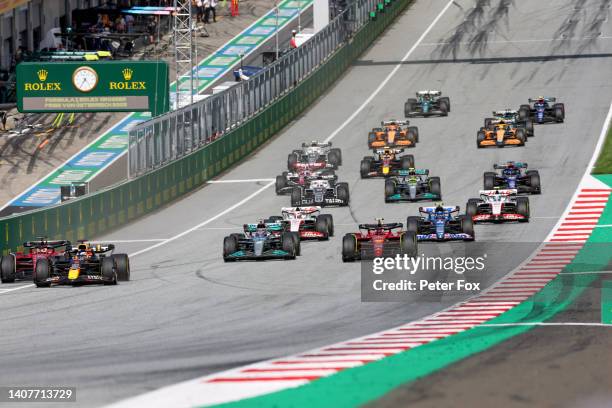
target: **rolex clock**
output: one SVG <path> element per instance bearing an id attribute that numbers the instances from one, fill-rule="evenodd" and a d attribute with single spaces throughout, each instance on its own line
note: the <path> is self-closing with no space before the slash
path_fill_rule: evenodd
<path id="1" fill-rule="evenodd" d="M 93 90 L 97 85 L 98 81 L 98 76 L 95 70 L 91 68 L 86 66 L 82 66 L 77 68 L 73 73 L 72 80 L 74 87 L 78 90 L 82 92 L 89 92 Z"/>

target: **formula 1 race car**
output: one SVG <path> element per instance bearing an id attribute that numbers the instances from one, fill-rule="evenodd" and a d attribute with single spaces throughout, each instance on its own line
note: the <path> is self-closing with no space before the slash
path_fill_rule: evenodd
<path id="1" fill-rule="evenodd" d="M 280 175 L 276 177 L 275 186 L 275 190 L 277 195 L 290 194 L 293 188 L 299 186 L 308 187 L 311 181 L 317 179 L 328 180 L 334 184 L 337 180 L 337 176 L 333 169 L 323 169 L 313 170 L 304 169 L 294 172 L 284 172 Z"/>
<path id="2" fill-rule="evenodd" d="M 480 190 L 480 198 L 473 198 L 469 199 L 466 207 L 466 214 L 471 217 L 474 223 L 485 222 L 505 222 L 509 221 L 528 222 L 530 214 L 529 207 L 529 199 L 526 197 L 517 197 L 517 190 L 513 189 L 497 189 L 493 190 Z"/>
<path id="3" fill-rule="evenodd" d="M 565 115 L 564 103 L 555 103 L 557 98 L 540 96 L 535 98 L 529 98 L 529 104 L 524 104 L 520 106 L 518 113 L 521 120 L 531 119 L 536 123 L 540 124 L 547 123 L 560 123 L 564 121 Z"/>
<path id="4" fill-rule="evenodd" d="M 493 117 L 487 118 L 484 119 L 484 127 L 487 128 L 492 129 L 492 125 L 503 121 L 517 128 L 521 128 L 525 129 L 526 135 L 530 137 L 534 136 L 534 127 L 532 119 L 520 119 L 519 115 L 518 110 L 506 109 L 505 110 L 492 111 Z"/>
<path id="5" fill-rule="evenodd" d="M 223 257 L 225 262 L 241 260 L 295 259 L 301 252 L 299 235 L 288 231 L 286 225 L 280 222 L 266 223 L 263 220 L 257 223 L 243 225 L 243 233 L 234 233 L 224 238 L 223 245 Z"/>
<path id="6" fill-rule="evenodd" d="M 495 146 L 499 147 L 512 146 L 524 146 L 527 138 L 525 129 L 515 127 L 503 121 L 500 121 L 490 126 L 493 128 L 488 128 L 482 127 L 477 133 L 477 148 Z"/>
<path id="7" fill-rule="evenodd" d="M 338 148 L 332 148 L 332 143 L 322 143 L 314 141 L 309 144 L 302 143 L 302 148 L 294 151 L 288 155 L 288 159 L 287 163 L 289 172 L 290 171 L 306 169 L 313 170 L 327 168 L 337 169 L 342 163 L 342 159 L 341 150 Z"/>
<path id="8" fill-rule="evenodd" d="M 64 240 L 49 240 L 45 237 L 41 237 L 34 241 L 28 241 L 23 243 L 24 248 L 27 248 L 27 252 L 19 252 L 11 253 L 0 258 L 0 281 L 3 283 L 12 283 L 17 279 L 31 279 L 38 259 L 48 259 L 60 256 L 67 250 L 71 250 L 71 245 L 70 241 Z M 64 247 L 64 251 L 57 250 Z"/>
<path id="9" fill-rule="evenodd" d="M 272 223 L 279 222 L 285 224 L 287 230 L 298 234 L 301 240 L 327 240 L 334 235 L 334 227 L 332 214 L 320 214 L 321 207 L 313 206 L 311 207 L 283 207 L 281 210 L 281 216 L 271 216 L 263 221 L 266 223 Z"/>
<path id="10" fill-rule="evenodd" d="M 319 206 L 348 206 L 349 200 L 349 190 L 348 183 L 343 182 L 333 183 L 328 180 L 311 180 L 307 187 L 300 186 L 294 187 L 291 193 L 291 205 L 295 207 L 318 205 Z"/>
<path id="11" fill-rule="evenodd" d="M 130 267 L 128 255 L 124 254 L 114 254 L 115 245 L 111 244 L 94 244 L 81 240 L 76 248 L 69 249 L 62 255 L 49 258 L 38 259 L 33 275 L 33 281 L 37 287 L 49 287 L 53 285 L 72 285 L 76 286 L 88 284 L 116 285 L 118 281 L 130 281 Z"/>
<path id="12" fill-rule="evenodd" d="M 451 241 L 455 240 L 474 241 L 475 237 L 472 218 L 467 215 L 453 215 L 459 212 L 460 208 L 449 206 L 438 205 L 434 207 L 419 207 L 419 212 L 422 216 L 408 216 L 405 230 L 415 232 L 419 241 Z"/>
<path id="13" fill-rule="evenodd" d="M 541 194 L 540 176 L 538 170 L 530 170 L 524 171 L 528 167 L 527 163 L 509 161 L 504 164 L 494 164 L 493 168 L 496 170 L 503 170 L 499 174 L 495 172 L 485 172 L 483 176 L 483 188 L 486 190 L 491 190 L 495 188 L 510 189 L 516 189 L 519 194 Z"/>
<path id="14" fill-rule="evenodd" d="M 392 177 L 385 180 L 385 202 L 392 202 L 428 200 L 436 201 L 441 199 L 441 186 L 439 177 L 430 177 L 428 169 L 412 169 L 406 170 L 400 170 L 398 176 Z"/>
<path id="15" fill-rule="evenodd" d="M 447 97 L 441 97 L 441 91 L 433 90 L 425 90 L 416 92 L 416 98 L 409 98 L 405 104 L 405 117 L 426 116 L 438 115 L 447 116 L 450 111 L 450 99 Z"/>
<path id="16" fill-rule="evenodd" d="M 360 224 L 359 227 L 360 232 L 344 234 L 342 245 L 342 258 L 343 262 L 351 262 L 364 259 L 372 259 L 378 257 L 392 257 L 398 254 L 413 257 L 417 257 L 418 245 L 415 233 L 402 230 L 403 223 L 384 223 L 384 219 L 377 219 L 375 224 Z"/>
<path id="17" fill-rule="evenodd" d="M 381 122 L 381 127 L 375 128 L 374 127 L 368 136 L 368 147 L 371 149 L 389 147 L 414 147 L 419 140 L 418 128 L 414 126 L 409 126 L 409 121 L 388 120 Z"/>
<path id="18" fill-rule="evenodd" d="M 387 146 L 383 148 L 374 150 L 375 156 L 365 156 L 360 163 L 360 170 L 361 178 L 384 177 L 388 177 L 393 175 L 397 175 L 400 170 L 407 170 L 414 167 L 414 155 L 406 155 L 398 157 L 398 154 L 403 152 L 403 149 L 394 149 Z"/>

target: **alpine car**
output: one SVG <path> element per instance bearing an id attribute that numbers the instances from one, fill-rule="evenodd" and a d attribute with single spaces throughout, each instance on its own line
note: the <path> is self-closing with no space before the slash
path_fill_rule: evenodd
<path id="1" fill-rule="evenodd" d="M 441 91 L 433 90 L 425 90 L 416 92 L 416 98 L 409 98 L 405 104 L 405 117 L 426 116 L 430 116 L 434 115 L 447 116 L 450 111 L 450 98 L 441 96 Z"/>
<path id="2" fill-rule="evenodd" d="M 359 232 L 345 234 L 342 243 L 342 258 L 343 262 L 351 262 L 364 259 L 371 259 L 379 257 L 392 257 L 398 254 L 413 257 L 417 257 L 418 245 L 415 233 L 408 231 L 402 231 L 403 223 L 384 223 L 384 219 L 377 219 L 375 224 L 359 224 Z"/>
<path id="3" fill-rule="evenodd" d="M 328 180 L 334 184 L 337 180 L 337 176 L 333 169 L 321 169 L 315 170 L 304 169 L 294 172 L 284 172 L 280 175 L 276 177 L 275 184 L 275 190 L 277 195 L 290 194 L 294 187 L 300 186 L 305 187 L 309 186 L 311 180 L 319 179 Z"/>
<path id="4" fill-rule="evenodd" d="M 418 128 L 414 126 L 409 126 L 409 121 L 388 120 L 381 122 L 381 127 L 373 128 L 368 137 L 368 147 L 371 149 L 389 147 L 414 147 L 419 140 Z"/>
<path id="5" fill-rule="evenodd" d="M 475 239 L 473 224 L 471 217 L 467 215 L 454 215 L 461 209 L 457 206 L 455 207 L 449 206 L 438 205 L 434 207 L 419 207 L 420 216 L 408 216 L 407 221 L 406 230 L 416 233 L 418 241 L 452 241 L 456 240 L 471 241 Z"/>
<path id="6" fill-rule="evenodd" d="M 367 156 L 363 158 L 360 164 L 360 170 L 361 178 L 386 177 L 399 174 L 400 169 L 407 170 L 414 167 L 414 156 L 410 155 L 398 156 L 398 154 L 403 152 L 403 149 L 395 149 L 387 146 L 383 148 L 374 150 L 375 156 Z"/>
<path id="7" fill-rule="evenodd" d="M 494 190 L 480 190 L 480 198 L 473 198 L 469 199 L 466 207 L 466 214 L 471 217 L 474 223 L 487 222 L 494 222 L 498 223 L 511 221 L 524 222 L 528 222 L 530 214 L 529 207 L 529 199 L 526 197 L 517 197 L 517 189 L 496 189 Z"/>
<path id="8" fill-rule="evenodd" d="M 565 115 L 564 103 L 556 103 L 556 98 L 539 96 L 535 98 L 529 98 L 529 104 L 524 104 L 519 107 L 519 118 L 523 120 L 530 119 L 539 124 L 548 123 L 560 123 L 564 121 Z"/>
<path id="9" fill-rule="evenodd" d="M 316 205 L 319 206 L 348 206 L 349 200 L 349 190 L 348 183 L 342 182 L 338 183 L 334 183 L 327 180 L 318 179 L 316 180 L 311 180 L 308 186 L 300 186 L 294 187 L 291 193 L 291 205 L 295 207 L 310 206 Z"/>
<path id="10" fill-rule="evenodd" d="M 313 206 L 309 207 L 283 207 L 281 210 L 281 216 L 271 216 L 264 221 L 267 223 L 280 222 L 287 225 L 287 230 L 297 233 L 301 240 L 328 240 L 334 233 L 333 217 L 329 214 L 320 214 L 321 207 Z"/>
<path id="11" fill-rule="evenodd" d="M 492 111 L 493 117 L 485 118 L 484 121 L 484 127 L 489 128 L 496 123 L 503 121 L 515 127 L 520 128 L 524 128 L 528 137 L 534 136 L 534 129 L 533 122 L 530 118 L 525 119 L 521 119 L 519 116 L 518 110 L 507 109 L 503 110 Z"/>
<path id="12" fill-rule="evenodd" d="M 480 148 L 487 147 L 524 146 L 526 141 L 526 133 L 525 129 L 515 127 L 503 121 L 499 121 L 489 128 L 482 127 L 477 133 L 477 147 Z"/>
<path id="13" fill-rule="evenodd" d="M 114 254 L 115 245 L 111 244 L 93 244 L 86 241 L 80 241 L 77 248 L 71 248 L 62 255 L 51 258 L 38 259 L 33 274 L 33 281 L 37 287 L 49 287 L 53 285 L 72 285 L 76 286 L 90 284 L 116 285 L 118 281 L 130 281 L 130 267 L 128 254 Z"/>
<path id="14" fill-rule="evenodd" d="M 494 188 L 511 189 L 516 189 L 519 194 L 541 194 L 540 174 L 537 170 L 529 170 L 525 171 L 528 167 L 527 163 L 510 161 L 504 164 L 494 164 L 493 169 L 502 171 L 500 173 L 492 172 L 485 172 L 483 175 L 483 188 L 486 190 L 493 190 Z"/>
<path id="15" fill-rule="evenodd" d="M 64 240 L 49 240 L 45 237 L 41 237 L 34 241 L 28 241 L 23 243 L 23 247 L 27 248 L 27 252 L 21 251 L 5 255 L 0 258 L 0 281 L 3 283 L 12 283 L 16 280 L 31 279 L 38 259 L 51 259 L 62 255 L 65 251 L 70 249 L 71 245 L 70 241 Z M 63 250 L 58 249 L 63 248 Z"/>
<path id="16" fill-rule="evenodd" d="M 316 170 L 314 169 L 330 168 L 337 169 L 342 163 L 342 159 L 341 150 L 338 148 L 332 148 L 332 143 L 322 143 L 314 141 L 309 144 L 302 143 L 302 148 L 294 151 L 288 155 L 287 167 L 289 171 L 305 169 Z"/>
<path id="17" fill-rule="evenodd" d="M 416 169 L 412 168 L 408 170 L 400 170 L 398 175 L 385 180 L 385 202 L 392 202 L 428 200 L 434 201 L 441 200 L 441 186 L 439 177 L 429 177 L 429 169 Z"/>
<path id="18" fill-rule="evenodd" d="M 224 238 L 223 245 L 223 258 L 225 262 L 244 260 L 294 259 L 300 254 L 300 241 L 298 235 L 287 230 L 286 226 L 280 222 L 267 223 L 261 221 L 257 223 L 243 225 L 243 233 L 234 233 Z"/>

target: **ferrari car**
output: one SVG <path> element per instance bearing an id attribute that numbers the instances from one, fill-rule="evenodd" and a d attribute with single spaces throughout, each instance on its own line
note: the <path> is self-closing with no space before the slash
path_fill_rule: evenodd
<path id="1" fill-rule="evenodd" d="M 418 241 L 453 241 L 457 240 L 472 241 L 475 239 L 473 224 L 471 217 L 467 215 L 457 215 L 460 209 L 459 207 L 445 206 L 440 204 L 434 207 L 419 207 L 420 216 L 408 216 L 407 221 L 406 230 L 416 233 Z"/>
<path id="2" fill-rule="evenodd" d="M 63 255 L 52 258 L 38 259 L 34 268 L 33 279 L 36 287 L 49 287 L 53 285 L 72 285 L 76 286 L 88 284 L 116 285 L 118 281 L 130 281 L 130 267 L 128 255 L 124 254 L 114 254 L 115 245 L 111 244 L 95 244 L 85 241 L 79 241 L 78 247 L 67 250 Z"/>
<path id="3" fill-rule="evenodd" d="M 521 105 L 518 112 L 519 114 L 519 118 L 523 120 L 530 119 L 539 124 L 548 123 L 560 123 L 564 121 L 565 115 L 564 103 L 556 103 L 556 98 L 552 97 L 547 97 L 539 96 L 537 97 L 528 99 L 529 104 L 525 104 Z"/>
<path id="4" fill-rule="evenodd" d="M 450 111 L 450 99 L 447 97 L 442 97 L 441 91 L 435 90 L 425 90 L 416 92 L 416 98 L 409 98 L 405 104 L 405 117 L 425 116 L 425 117 L 434 115 L 447 116 Z"/>
<path id="5" fill-rule="evenodd" d="M 371 149 L 389 147 L 396 147 L 400 148 L 405 147 L 414 147 L 419 140 L 418 128 L 414 126 L 409 126 L 409 121 L 388 120 L 381 122 L 381 127 L 373 128 L 368 137 L 368 147 Z"/>
<path id="6" fill-rule="evenodd" d="M 400 170 L 407 170 L 414 167 L 414 155 L 397 156 L 402 153 L 404 149 L 397 149 L 386 146 L 383 148 L 374 150 L 375 156 L 367 156 L 363 158 L 360 164 L 360 170 L 361 178 L 386 177 L 397 175 Z"/>
<path id="7" fill-rule="evenodd" d="M 534 136 L 534 127 L 533 122 L 530 118 L 525 119 L 521 119 L 519 116 L 518 110 L 507 109 L 503 110 L 498 110 L 492 112 L 493 117 L 485 118 L 484 121 L 484 128 L 492 128 L 492 125 L 503 121 L 515 127 L 525 129 L 526 135 L 530 137 Z"/>
<path id="8" fill-rule="evenodd" d="M 489 222 L 494 222 L 498 223 L 511 221 L 528 222 L 530 214 L 529 207 L 529 199 L 526 197 L 517 197 L 517 190 L 513 189 L 496 189 L 492 190 L 480 190 L 480 198 L 473 198 L 469 199 L 466 207 L 466 214 L 471 217 L 474 223 Z"/>
<path id="9" fill-rule="evenodd" d="M 439 177 L 429 177 L 429 169 L 416 169 L 412 168 L 408 170 L 400 170 L 398 176 L 391 177 L 385 180 L 385 202 L 392 202 L 428 200 L 436 201 L 441 199 L 441 186 Z"/>
<path id="10" fill-rule="evenodd" d="M 314 141 L 308 144 L 303 142 L 301 149 L 294 150 L 288 156 L 287 166 L 289 171 L 305 169 L 313 170 L 327 168 L 337 169 L 342 163 L 342 156 L 340 148 L 332 148 L 332 143 L 323 143 Z"/>
<path id="11" fill-rule="evenodd" d="M 265 223 L 263 220 L 257 223 L 247 224 L 243 226 L 243 233 L 234 233 L 224 238 L 223 245 L 223 258 L 225 262 L 244 260 L 294 259 L 300 254 L 300 241 L 298 235 L 287 230 L 286 226 L 282 222 Z"/>
<path id="12" fill-rule="evenodd" d="M 0 281 L 3 283 L 12 283 L 16 280 L 31 279 L 38 259 L 51 259 L 62 255 L 65 251 L 70 249 L 71 245 L 70 241 L 64 240 L 49 240 L 45 237 L 41 237 L 36 240 L 24 242 L 23 247 L 27 249 L 26 253 L 22 251 L 8 254 L 0 258 Z"/>
<path id="13" fill-rule="evenodd" d="M 334 227 L 332 214 L 320 214 L 321 207 L 313 206 L 308 207 L 283 207 L 281 210 L 281 216 L 271 216 L 263 222 L 270 223 L 278 222 L 286 224 L 287 230 L 298 234 L 301 240 L 327 240 L 334 235 Z"/>
<path id="14" fill-rule="evenodd" d="M 494 188 L 511 189 L 516 189 L 519 194 L 541 194 L 540 176 L 538 170 L 525 170 L 529 167 L 527 163 L 510 161 L 504 164 L 494 164 L 493 169 L 502 171 L 498 173 L 494 172 L 485 172 L 483 176 L 483 188 L 486 190 L 493 190 Z"/>
<path id="15" fill-rule="evenodd" d="M 383 219 L 377 219 L 375 224 L 359 224 L 359 232 L 345 234 L 342 243 L 342 260 L 345 262 L 351 262 L 364 259 L 371 259 L 379 257 L 391 257 L 398 254 L 413 257 L 417 256 L 418 245 L 415 233 L 408 231 L 403 231 L 403 223 L 385 223 Z"/>
<path id="16" fill-rule="evenodd" d="M 482 127 L 477 133 L 477 147 L 480 148 L 487 147 L 524 146 L 526 141 L 526 133 L 524 129 L 515 127 L 503 121 L 500 121 L 489 128 Z"/>
<path id="17" fill-rule="evenodd" d="M 275 184 L 275 190 L 277 195 L 290 194 L 293 188 L 299 186 L 304 187 L 308 187 L 311 181 L 316 179 L 327 180 L 334 183 L 338 180 L 334 170 L 325 168 L 316 170 L 303 169 L 293 172 L 284 172 L 280 175 L 276 177 Z"/>
<path id="18" fill-rule="evenodd" d="M 310 206 L 314 205 L 321 206 L 347 206 L 349 202 L 349 190 L 348 183 L 343 182 L 333 183 L 328 180 L 316 179 L 318 180 L 311 180 L 308 186 L 297 186 L 292 189 L 291 196 L 291 205 L 295 207 Z"/>

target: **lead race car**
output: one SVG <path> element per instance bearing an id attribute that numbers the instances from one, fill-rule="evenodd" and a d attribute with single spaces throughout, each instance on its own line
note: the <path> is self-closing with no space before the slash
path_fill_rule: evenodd
<path id="1" fill-rule="evenodd" d="M 128 254 L 114 254 L 114 244 L 94 244 L 84 240 L 80 240 L 77 248 L 69 248 L 63 254 L 48 258 L 38 259 L 33 275 L 33 281 L 37 287 L 49 287 L 53 285 L 71 285 L 76 286 L 92 284 L 116 285 L 118 281 L 130 281 L 130 266 Z"/>
<path id="2" fill-rule="evenodd" d="M 403 223 L 385 223 L 383 218 L 376 220 L 376 224 L 359 224 L 359 232 L 345 234 L 342 243 L 342 258 L 343 262 L 352 262 L 357 260 L 370 259 L 381 257 L 391 257 L 398 254 L 413 257 L 417 257 L 418 245 L 415 232 L 403 231 Z"/>
<path id="3" fill-rule="evenodd" d="M 564 121 L 565 117 L 565 109 L 563 103 L 556 103 L 556 97 L 549 97 L 539 96 L 537 97 L 528 99 L 529 104 L 525 104 L 521 105 L 518 112 L 519 114 L 519 118 L 523 120 L 532 119 L 534 123 L 542 124 L 547 123 L 560 123 Z"/>
<path id="4" fill-rule="evenodd" d="M 332 214 L 320 214 L 321 207 L 313 206 L 309 207 L 283 207 L 281 210 L 281 216 L 270 216 L 264 223 L 273 223 L 278 222 L 286 224 L 288 230 L 298 234 L 301 240 L 327 240 L 334 235 L 334 227 Z"/>
<path id="5" fill-rule="evenodd" d="M 470 198 L 466 206 L 466 214 L 471 217 L 474 223 L 487 222 L 495 222 L 499 223 L 512 221 L 523 222 L 528 222 L 530 216 L 529 199 L 526 197 L 517 197 L 517 189 L 496 189 L 492 190 L 480 190 L 480 198 Z"/>
<path id="6" fill-rule="evenodd" d="M 530 137 L 534 136 L 534 129 L 533 122 L 530 118 L 524 119 L 520 119 L 518 110 L 507 109 L 503 110 L 492 111 L 493 117 L 485 118 L 484 121 L 484 128 L 492 128 L 492 124 L 493 125 L 502 121 L 511 125 L 515 127 L 524 129 L 527 136 Z"/>
<path id="7" fill-rule="evenodd" d="M 315 179 L 317 180 L 311 180 L 308 186 L 297 186 L 292 189 L 291 196 L 291 205 L 295 207 L 310 206 L 348 206 L 349 202 L 349 188 L 348 183 L 344 182 L 334 183 L 329 180 Z"/>
<path id="8" fill-rule="evenodd" d="M 244 260 L 294 259 L 301 253 L 300 240 L 298 235 L 289 231 L 286 225 L 281 222 L 271 222 L 267 223 L 263 220 L 257 223 L 247 224 L 243 225 L 243 233 L 234 233 L 224 238 L 223 245 L 223 258 L 225 262 Z"/>
<path id="9" fill-rule="evenodd" d="M 436 242 L 461 240 L 464 241 L 473 241 L 475 237 L 472 218 L 467 215 L 455 215 L 460 211 L 460 207 L 444 206 L 440 204 L 434 207 L 419 207 L 420 216 L 409 216 L 407 219 L 406 230 L 416 233 L 418 241 L 438 241 Z"/>
<path id="10" fill-rule="evenodd" d="M 0 281 L 3 283 L 13 283 L 16 279 L 23 280 L 32 278 L 36 264 L 38 259 L 50 259 L 62 255 L 65 251 L 70 249 L 71 245 L 70 241 L 64 240 L 49 240 L 45 237 L 40 237 L 36 240 L 24 242 L 23 247 L 27 250 L 7 254 L 0 258 Z"/>
<path id="11" fill-rule="evenodd" d="M 317 179 L 330 181 L 333 184 L 337 182 L 337 176 L 334 170 L 325 168 L 326 169 L 319 169 L 315 170 L 303 169 L 293 172 L 284 172 L 280 175 L 276 177 L 275 184 L 275 190 L 277 195 L 290 194 L 294 187 L 308 187 L 311 181 Z"/>
<path id="12" fill-rule="evenodd" d="M 441 91 L 435 90 L 424 90 L 416 92 L 416 98 L 409 98 L 405 104 L 405 117 L 425 116 L 425 117 L 434 115 L 447 116 L 450 111 L 450 99 L 447 97 L 442 97 Z"/>
<path id="13" fill-rule="evenodd" d="M 374 150 L 375 156 L 365 156 L 360 163 L 360 172 L 361 178 L 386 177 L 397 175 L 400 170 L 407 170 L 414 167 L 414 156 L 412 155 L 397 156 L 405 150 L 393 148 L 386 146 L 384 148 L 376 149 Z"/>
<path id="14" fill-rule="evenodd" d="M 310 144 L 302 143 L 302 149 L 293 150 L 288 156 L 287 166 L 289 171 L 292 171 L 306 169 L 313 170 L 327 168 L 337 169 L 342 163 L 342 156 L 340 148 L 332 148 L 332 142 L 324 143 L 313 141 Z"/>
<path id="15" fill-rule="evenodd" d="M 421 200 L 433 200 L 431 201 L 441 200 L 441 186 L 439 177 L 429 177 L 429 169 L 416 169 L 412 168 L 408 170 L 400 170 L 397 176 L 392 177 L 385 180 L 385 202 L 399 202 L 406 201 L 413 202 Z"/>
<path id="16" fill-rule="evenodd" d="M 493 190 L 494 188 L 511 189 L 516 189 L 519 194 L 541 194 L 540 173 L 536 170 L 527 170 L 528 163 L 509 161 L 504 164 L 494 164 L 493 169 L 502 171 L 499 174 L 495 172 L 485 172 L 483 175 L 483 186 L 484 190 Z"/>

